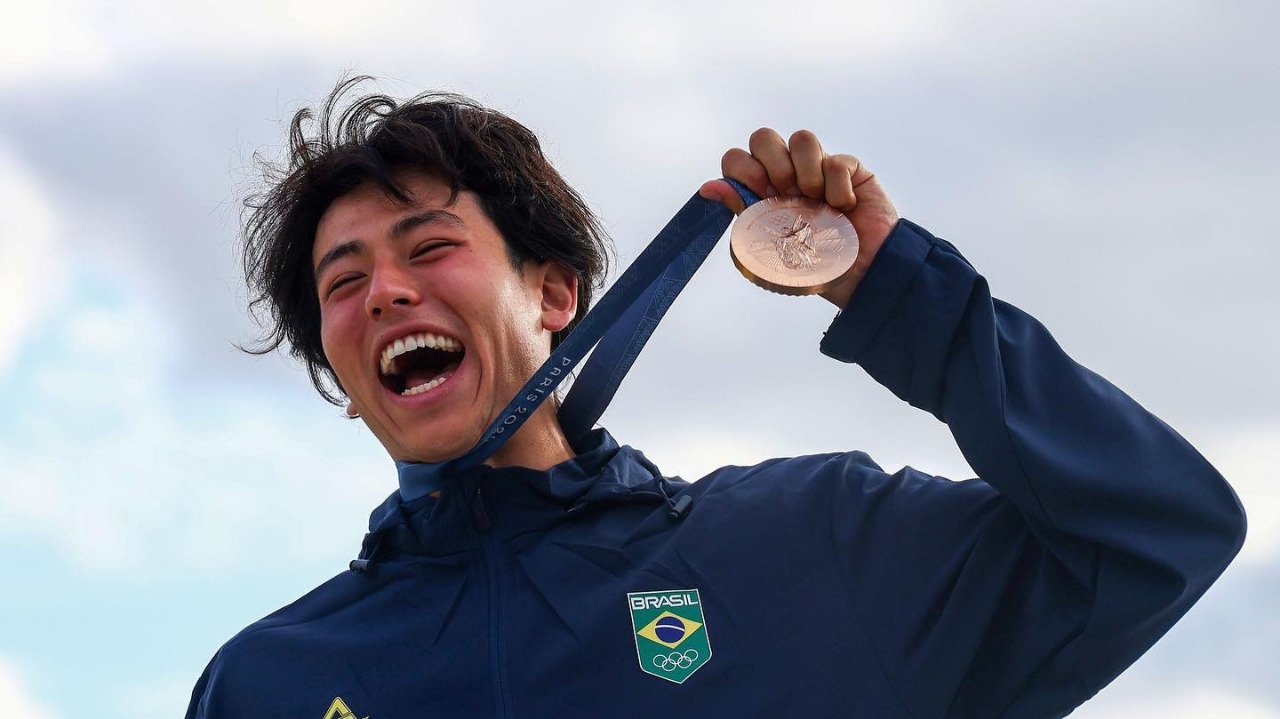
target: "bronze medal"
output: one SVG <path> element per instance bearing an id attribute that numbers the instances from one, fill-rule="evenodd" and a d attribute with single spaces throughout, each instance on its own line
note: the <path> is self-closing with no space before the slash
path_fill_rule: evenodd
<path id="1" fill-rule="evenodd" d="M 731 232 L 730 253 L 736 267 L 747 279 L 766 290 L 787 295 L 809 295 L 821 293 L 832 285 L 851 268 L 857 256 L 859 245 L 857 235 L 850 221 L 841 213 L 819 200 L 806 197 L 782 196 L 762 200 L 748 207 L 736 220 Z"/>

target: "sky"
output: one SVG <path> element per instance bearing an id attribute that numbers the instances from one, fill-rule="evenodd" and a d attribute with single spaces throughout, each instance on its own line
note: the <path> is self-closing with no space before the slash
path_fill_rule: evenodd
<path id="1" fill-rule="evenodd" d="M 463 91 L 534 128 L 556 165 L 604 219 L 624 267 L 703 181 L 719 175 L 719 156 L 761 126 L 814 130 L 829 151 L 854 153 L 876 172 L 902 214 L 956 244 L 999 296 L 1040 318 L 1072 356 L 1114 382 L 1181 432 L 1232 481 L 1251 523 L 1245 549 L 1221 580 L 1163 641 L 1073 716 L 1279 719 L 1280 489 L 1273 480 L 1280 461 L 1280 286 L 1274 279 L 1280 248 L 1268 221 L 1280 194 L 1280 54 L 1273 41 L 1280 10 L 1273 2 L 928 0 L 762 3 L 590 3 L 298 2 L 51 2 L 7 6 L 0 27 L 0 465 L 0 562 L 8 570 L 0 602 L 0 707 L 27 719 L 176 717 L 206 662 L 230 635 L 342 570 L 358 550 L 369 511 L 396 487 L 393 466 L 366 430 L 314 394 L 299 366 L 281 355 L 249 356 L 236 349 L 261 331 L 248 314 L 236 253 L 241 200 L 259 186 L 254 157 L 279 158 L 287 120 L 352 72 L 378 76 L 368 87 L 403 97 L 428 89 Z M 762 293 L 735 273 L 723 241 L 656 333 L 601 423 L 670 473 L 692 479 L 717 466 L 813 452 L 865 449 L 886 469 L 907 465 L 958 479 L 971 475 L 943 424 L 897 400 L 859 369 L 822 358 L 816 346 L 834 311 L 820 300 Z"/>

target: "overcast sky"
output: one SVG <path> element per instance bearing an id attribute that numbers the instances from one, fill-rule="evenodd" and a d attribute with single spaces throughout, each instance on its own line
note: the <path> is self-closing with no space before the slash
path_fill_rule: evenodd
<path id="1" fill-rule="evenodd" d="M 253 153 L 277 158 L 287 119 L 351 71 L 380 76 L 376 89 L 403 96 L 434 87 L 469 93 L 532 126 L 561 170 L 603 217 L 625 266 L 702 181 L 718 175 L 719 156 L 759 126 L 814 129 L 829 150 L 858 154 L 880 177 L 903 214 L 955 243 L 990 281 L 994 293 L 1039 317 L 1074 357 L 1112 380 L 1183 433 L 1227 475 L 1247 506 L 1251 534 L 1238 562 L 1163 642 L 1076 715 L 1097 719 L 1140 716 L 1280 719 L 1275 647 L 1280 645 L 1280 493 L 1274 480 L 1280 460 L 1279 244 L 1268 220 L 1280 196 L 1280 54 L 1273 39 L 1280 15 L 1275 2 L 928 0 L 705 4 L 352 2 L 82 2 L 7 5 L 0 28 L 0 434 L 0 558 L 8 578 L 0 599 L 0 699 L 11 715 L 38 719 L 175 717 L 207 660 L 231 634 L 342 570 L 358 550 L 368 512 L 395 488 L 394 468 L 368 433 L 312 393 L 302 371 L 281 356 L 247 357 L 234 346 L 254 338 L 235 257 L 240 198 L 254 187 Z M 834 312 L 823 302 L 761 293 L 736 274 L 722 245 L 674 307 L 602 421 L 618 439 L 641 448 L 667 472 L 693 479 L 715 466 L 818 451 L 865 449 L 888 469 L 907 464 L 955 478 L 970 474 L 943 425 L 900 402 L 859 370 L 821 357 L 816 344 Z M 796 372 L 785 384 L 772 369 L 783 361 Z"/>

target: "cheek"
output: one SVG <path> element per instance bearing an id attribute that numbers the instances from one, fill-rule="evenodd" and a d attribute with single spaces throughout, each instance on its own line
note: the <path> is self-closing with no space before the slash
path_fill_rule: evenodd
<path id="1" fill-rule="evenodd" d="M 525 351 L 537 345 L 537 336 L 541 326 L 540 322 L 541 318 L 539 304 L 532 300 L 522 287 L 513 283 L 505 288 L 503 292 L 496 296 L 498 305 L 493 313 L 501 318 L 498 324 L 510 328 L 510 342 Z"/>
<path id="2" fill-rule="evenodd" d="M 320 318 L 321 324 L 320 332 L 322 348 L 331 366 L 340 374 L 354 363 L 358 363 L 359 347 L 356 332 L 358 332 L 352 314 L 343 307 L 330 306 L 322 309 Z M 345 386 L 349 382 L 348 378 L 340 377 Z"/>

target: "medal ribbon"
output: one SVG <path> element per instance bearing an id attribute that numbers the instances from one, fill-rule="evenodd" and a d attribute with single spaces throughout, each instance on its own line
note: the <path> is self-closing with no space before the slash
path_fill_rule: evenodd
<path id="1" fill-rule="evenodd" d="M 718 202 L 694 195 L 674 216 L 593 308 L 557 347 L 466 454 L 440 463 L 396 462 L 402 501 L 412 501 L 440 488 L 448 476 L 475 467 L 494 453 L 533 413 L 542 402 L 550 396 L 589 351 L 596 347 L 561 406 L 557 417 L 566 436 L 572 444 L 592 429 L 667 310 L 712 250 L 733 219 L 733 213 Z M 760 199 L 747 188 L 733 180 L 728 180 L 749 207 Z"/>

